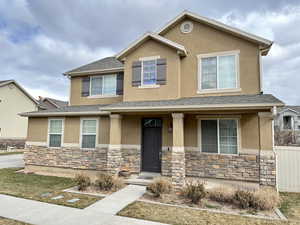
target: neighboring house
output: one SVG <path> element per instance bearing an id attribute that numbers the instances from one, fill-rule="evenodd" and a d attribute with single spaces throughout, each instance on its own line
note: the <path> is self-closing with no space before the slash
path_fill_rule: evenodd
<path id="1" fill-rule="evenodd" d="M 27 134 L 28 119 L 20 116 L 19 113 L 36 110 L 38 109 L 38 102 L 23 88 L 14 80 L 4 80 L 0 82 L 0 149 L 5 149 L 9 146 L 10 147 L 15 147 L 20 148 L 24 147 Z"/>
<path id="2" fill-rule="evenodd" d="M 278 108 L 277 113 L 278 111 L 277 116 L 275 120 L 275 126 L 282 131 L 300 131 L 300 106 L 284 106 L 286 107 L 282 107 Z"/>
<path id="3" fill-rule="evenodd" d="M 295 144 L 299 145 L 300 143 L 300 106 L 284 106 L 286 107 L 281 107 L 277 109 L 277 115 L 275 119 L 275 124 L 274 122 L 276 132 L 275 139 L 277 145 L 286 145 Z"/>
<path id="4" fill-rule="evenodd" d="M 91 175 L 98 171 L 105 171 L 114 175 L 124 168 L 136 173 L 143 171 L 160 173 L 165 176 L 170 176 L 174 185 L 178 188 L 184 184 L 186 176 L 216 178 L 254 182 L 264 185 L 276 186 L 276 159 L 273 149 L 273 108 L 283 106 L 282 102 L 271 95 L 262 93 L 261 55 L 266 57 L 273 43 L 265 39 L 201 16 L 185 11 L 156 33 L 147 33 L 115 56 L 104 58 L 65 73 L 70 80 L 70 106 L 60 108 L 22 114 L 29 117 L 27 144 L 28 150 L 25 155 L 26 170 L 36 172 L 45 171 L 63 175 L 73 175 L 82 171 Z"/>
<path id="5" fill-rule="evenodd" d="M 68 102 L 55 99 L 47 97 L 43 97 L 39 96 L 39 101 L 38 99 L 39 105 L 40 110 L 51 109 L 52 109 L 68 106 Z"/>

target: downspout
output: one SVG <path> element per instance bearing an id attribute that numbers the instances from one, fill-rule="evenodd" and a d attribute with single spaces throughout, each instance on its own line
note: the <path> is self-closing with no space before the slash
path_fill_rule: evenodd
<path id="1" fill-rule="evenodd" d="M 273 120 L 272 121 L 272 130 L 273 146 L 273 152 L 275 156 L 276 170 L 276 190 L 279 191 L 278 182 L 278 161 L 277 154 L 275 150 L 275 142 L 274 137 L 275 133 L 273 132 L 275 132 L 274 125 L 274 119 L 276 119 L 277 115 L 277 107 L 275 106 L 273 106 L 272 113 Z"/>
<path id="2" fill-rule="evenodd" d="M 262 60 L 262 54 L 263 50 L 261 48 L 259 51 L 259 60 L 258 58 L 259 62 L 259 66 L 260 82 L 260 93 L 263 94 L 263 75 Z"/>

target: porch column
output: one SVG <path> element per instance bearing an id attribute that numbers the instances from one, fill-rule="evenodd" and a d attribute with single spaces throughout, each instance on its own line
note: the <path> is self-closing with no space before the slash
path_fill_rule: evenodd
<path id="1" fill-rule="evenodd" d="M 175 189 L 181 188 L 185 183 L 185 162 L 184 141 L 184 121 L 183 123 L 184 114 L 182 113 L 174 113 L 172 114 L 173 120 L 173 142 L 171 160 L 171 168 L 172 184 L 174 185 Z"/>
<path id="2" fill-rule="evenodd" d="M 121 150 L 121 115 L 117 114 L 111 114 L 110 117 L 110 134 L 109 145 L 107 153 L 107 172 L 112 175 L 117 175 L 120 169 L 122 159 Z"/>
<path id="3" fill-rule="evenodd" d="M 276 186 L 276 160 L 276 154 L 274 150 L 273 135 L 274 130 L 273 127 L 273 117 L 271 112 L 259 112 L 258 114 L 259 126 L 259 138 L 260 156 L 259 163 L 260 181 L 260 185 L 275 186 Z"/>

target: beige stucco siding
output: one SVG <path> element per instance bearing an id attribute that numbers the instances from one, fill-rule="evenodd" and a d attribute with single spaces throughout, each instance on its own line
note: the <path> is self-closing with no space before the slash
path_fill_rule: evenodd
<path id="1" fill-rule="evenodd" d="M 27 141 L 32 142 L 47 142 L 48 124 L 48 118 L 37 118 L 33 117 L 35 118 L 29 118 L 28 121 L 28 126 Z"/>
<path id="2" fill-rule="evenodd" d="M 131 116 L 127 115 L 122 117 L 122 136 L 121 140 L 122 144 L 135 145 L 140 145 L 141 143 L 141 116 Z"/>
<path id="3" fill-rule="evenodd" d="M 36 104 L 23 93 L 18 87 L 13 84 L 9 84 L 0 88 L 0 139 L 12 138 L 16 138 L 16 139 L 20 138 L 25 139 L 27 134 L 27 118 L 19 116 L 18 114 L 24 112 L 28 112 L 37 110 Z"/>
<path id="4" fill-rule="evenodd" d="M 198 82 L 198 62 L 197 55 L 218 52 L 240 50 L 240 80 L 241 94 L 256 94 L 260 92 L 259 65 L 259 55 L 258 46 L 244 40 L 202 24 L 193 21 L 194 26 L 193 31 L 187 34 L 183 34 L 180 30 L 180 23 L 163 35 L 165 37 L 182 45 L 184 45 L 188 53 L 187 57 L 182 58 L 181 63 L 181 80 L 185 82 L 181 82 L 181 97 L 200 96 L 197 94 Z M 240 93 L 232 93 L 236 95 Z"/>
<path id="5" fill-rule="evenodd" d="M 159 117 L 163 119 L 162 138 L 162 146 L 173 146 L 172 119 L 171 115 L 149 115 L 145 116 L 139 115 L 123 115 L 121 125 L 121 144 L 128 145 L 141 145 L 142 137 L 142 119 L 144 118 Z M 239 118 L 240 130 L 239 135 L 241 147 L 241 153 L 256 153 L 259 148 L 259 132 L 258 113 L 243 113 L 239 115 L 234 115 L 235 118 Z M 187 147 L 198 147 L 198 117 L 212 117 L 216 118 L 216 116 L 205 114 L 206 115 L 186 114 L 184 117 L 184 145 Z M 34 142 L 47 142 L 48 124 L 48 118 L 30 118 L 29 121 L 27 141 Z M 64 143 L 75 143 L 79 144 L 80 136 L 80 117 L 66 117 L 65 122 Z M 272 139 L 272 119 L 265 117 L 261 117 L 260 122 L 261 144 L 262 150 L 272 150 L 273 146 Z M 110 126 L 110 118 L 106 116 L 99 117 L 99 123 L 98 144 L 109 144 Z M 223 115 L 222 118 L 233 118 L 229 115 Z"/>
<path id="6" fill-rule="evenodd" d="M 101 144 L 109 144 L 110 125 L 110 121 L 109 116 L 101 116 L 99 122 L 99 130 L 98 143 Z"/>
<path id="7" fill-rule="evenodd" d="M 27 141 L 30 142 L 47 142 L 48 128 L 48 118 L 38 118 L 32 117 L 34 118 L 29 118 L 28 128 L 28 132 Z M 64 117 L 64 139 L 63 143 L 70 144 L 80 144 L 80 117 Z M 98 136 L 98 144 L 109 144 L 109 129 L 110 125 L 108 116 L 103 116 L 99 117 L 91 117 L 99 119 Z M 56 118 L 62 118 L 61 116 Z M 88 116 L 83 118 L 89 118 Z M 50 118 L 55 118 L 54 116 Z"/>
<path id="8" fill-rule="evenodd" d="M 83 97 L 81 96 L 82 88 L 82 77 L 72 77 L 71 80 L 70 85 L 71 83 L 70 98 L 70 105 L 84 105 L 103 104 L 109 104 L 118 102 L 122 101 L 123 97 L 122 96 L 112 97 L 95 98 L 87 97 Z"/>
<path id="9" fill-rule="evenodd" d="M 180 58 L 177 54 L 175 50 L 153 40 L 148 40 L 140 46 L 137 49 L 126 56 L 125 66 L 124 81 L 124 101 L 142 101 L 147 100 L 170 99 L 175 99 L 180 97 Z M 166 85 L 162 85 L 158 88 L 141 88 L 132 86 L 132 63 L 135 61 L 139 61 L 140 58 L 145 57 L 149 57 L 151 56 L 158 56 L 161 58 L 166 58 L 167 60 Z"/>
<path id="10" fill-rule="evenodd" d="M 64 131 L 64 143 L 79 143 L 80 129 L 80 118 L 78 117 L 67 117 L 65 118 Z"/>
<path id="11" fill-rule="evenodd" d="M 241 118 L 240 122 L 241 124 L 242 148 L 251 150 L 252 149 L 259 149 L 259 139 L 258 118 L 257 114 L 244 114 Z"/>

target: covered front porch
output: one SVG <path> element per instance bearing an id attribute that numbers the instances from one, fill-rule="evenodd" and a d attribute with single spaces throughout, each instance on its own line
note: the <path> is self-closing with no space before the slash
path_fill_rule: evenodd
<path id="1" fill-rule="evenodd" d="M 270 110 L 249 110 L 219 110 L 163 112 L 115 112 L 110 114 L 110 136 L 107 154 L 107 171 L 115 175 L 121 170 L 129 170 L 133 173 L 152 172 L 170 177 L 174 186 L 179 187 L 185 183 L 186 177 L 191 177 L 221 179 L 255 183 L 274 186 L 276 182 L 276 166 L 272 138 L 272 114 Z"/>

